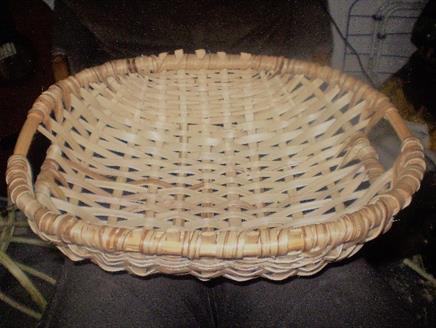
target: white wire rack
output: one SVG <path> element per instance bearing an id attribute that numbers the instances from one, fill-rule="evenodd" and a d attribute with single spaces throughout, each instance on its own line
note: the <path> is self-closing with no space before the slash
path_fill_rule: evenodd
<path id="1" fill-rule="evenodd" d="M 420 13 L 427 2 L 426 0 L 406 0 L 402 1 L 392 0 L 330 0 L 329 5 L 331 13 L 348 42 L 356 50 L 357 54 L 348 47 L 337 32 L 333 28 L 334 42 L 334 48 L 332 65 L 352 75 L 365 79 L 362 69 L 358 61 L 359 56 L 364 68 L 373 82 L 378 86 L 390 76 L 401 68 L 416 49 L 410 40 L 413 26 Z"/>

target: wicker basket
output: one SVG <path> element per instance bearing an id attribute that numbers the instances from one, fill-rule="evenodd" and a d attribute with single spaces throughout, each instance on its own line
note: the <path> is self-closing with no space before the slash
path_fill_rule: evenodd
<path id="1" fill-rule="evenodd" d="M 11 199 L 28 217 L 33 230 L 44 239 L 52 241 L 72 260 L 90 259 L 108 271 L 127 270 L 142 277 L 151 273 L 190 274 L 203 279 L 222 276 L 237 280 L 246 280 L 260 276 L 278 280 L 294 275 L 311 275 L 322 269 L 327 263 L 351 256 L 366 242 L 388 230 L 396 213 L 409 204 L 412 194 L 419 188 L 425 167 L 422 145 L 411 134 L 388 99 L 370 87 L 335 70 L 296 60 L 268 56 L 212 54 L 200 50 L 193 54 L 176 53 L 114 61 L 81 72 L 53 85 L 36 100 L 23 127 L 13 155 L 8 162 L 7 181 Z M 392 168 L 385 168 L 379 163 L 377 154 L 366 137 L 371 128 L 383 117 L 389 121 L 402 142 L 401 151 Z M 37 130 L 52 142 L 35 183 L 26 157 L 32 138 Z"/>

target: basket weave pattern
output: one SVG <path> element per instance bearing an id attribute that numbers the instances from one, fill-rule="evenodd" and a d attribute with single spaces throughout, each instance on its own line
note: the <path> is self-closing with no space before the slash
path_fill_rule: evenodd
<path id="1" fill-rule="evenodd" d="M 293 275 L 309 275 L 317 272 L 330 262 L 351 256 L 367 241 L 389 229 L 393 216 L 410 202 L 411 196 L 419 187 L 425 167 L 421 144 L 410 133 L 387 98 L 364 84 L 335 70 L 295 60 L 266 56 L 211 54 L 199 51 L 192 55 L 178 51 L 174 54 L 114 61 L 82 72 L 52 86 L 39 97 L 30 111 L 13 156 L 9 159 L 7 178 L 11 198 L 26 214 L 34 231 L 43 238 L 52 241 L 72 260 L 89 258 L 108 271 L 128 270 L 140 276 L 160 272 L 176 274 L 191 274 L 203 279 L 222 276 L 242 281 L 260 276 L 278 280 Z M 402 141 L 402 149 L 393 167 L 385 169 L 367 138 L 368 131 L 382 118 L 388 119 Z M 26 155 L 36 128 L 52 142 L 40 172 L 34 184 Z"/>

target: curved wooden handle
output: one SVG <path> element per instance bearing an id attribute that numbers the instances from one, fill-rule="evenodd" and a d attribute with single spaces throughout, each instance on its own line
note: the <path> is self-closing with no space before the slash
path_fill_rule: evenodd
<path id="1" fill-rule="evenodd" d="M 393 108 L 389 108 L 386 112 L 385 117 L 390 123 L 400 140 L 403 141 L 408 138 L 413 137 L 413 136 L 409 129 L 405 124 L 403 120 L 396 109 L 392 107 Z"/>
<path id="2" fill-rule="evenodd" d="M 37 131 L 38 127 L 41 122 L 41 119 L 34 115 L 28 116 L 21 130 L 14 149 L 14 155 L 20 155 L 27 156 L 32 140 Z"/>

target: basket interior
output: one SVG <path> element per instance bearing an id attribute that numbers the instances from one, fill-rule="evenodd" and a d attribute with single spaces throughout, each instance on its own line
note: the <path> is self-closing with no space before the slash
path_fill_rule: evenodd
<path id="1" fill-rule="evenodd" d="M 333 220 L 346 213 L 354 211 L 369 203 L 374 196 L 390 188 L 389 180 L 375 186 L 369 179 L 362 162 L 350 156 L 349 141 L 367 126 L 372 113 L 366 100 L 319 79 L 309 79 L 303 75 L 276 74 L 265 71 L 223 69 L 219 70 L 180 70 L 146 74 L 137 73 L 114 77 L 82 88 L 79 95 L 63 101 L 63 118 L 54 118 L 39 127 L 39 131 L 51 140 L 52 144 L 35 186 L 37 197 L 47 207 L 61 213 L 69 213 L 91 223 L 125 227 L 144 227 L 152 229 L 216 230 L 251 229 L 282 226 L 293 227 Z"/>

